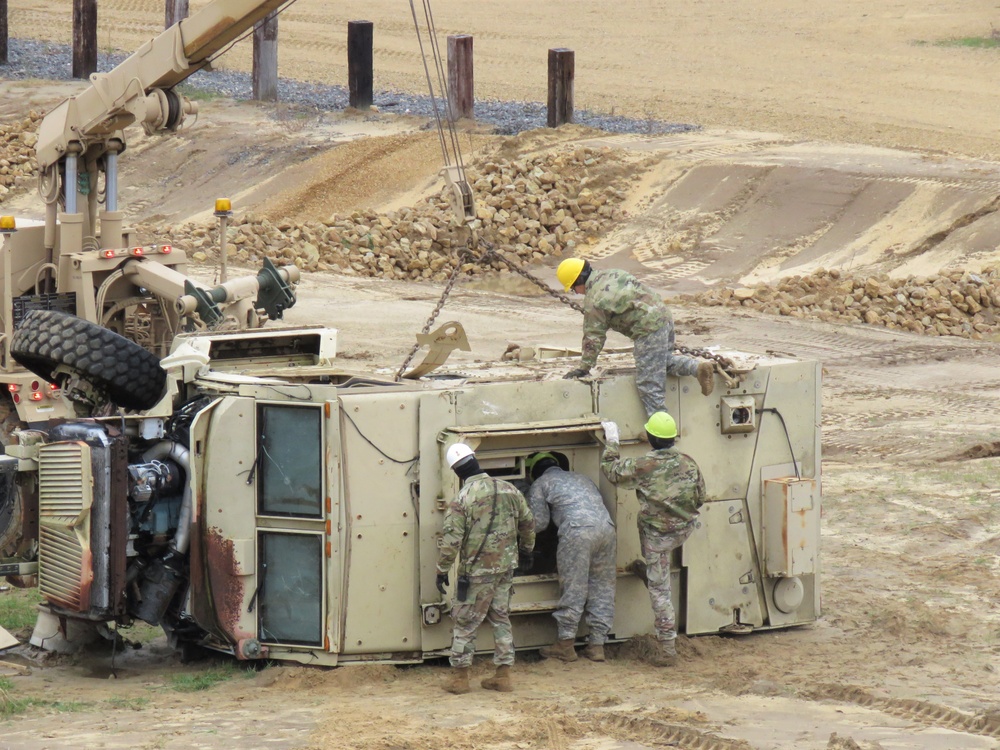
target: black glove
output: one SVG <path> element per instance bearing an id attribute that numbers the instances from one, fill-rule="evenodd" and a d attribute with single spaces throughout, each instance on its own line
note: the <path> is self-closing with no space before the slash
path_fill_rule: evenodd
<path id="1" fill-rule="evenodd" d="M 518 558 L 518 569 L 522 574 L 530 572 L 534 564 L 534 556 L 532 552 L 520 550 Z"/>
<path id="2" fill-rule="evenodd" d="M 441 595 L 446 595 L 446 587 L 449 583 L 449 576 L 447 572 L 443 573 L 438 573 L 436 577 L 436 586 Z"/>
<path id="3" fill-rule="evenodd" d="M 563 377 L 563 379 L 578 379 L 587 376 L 591 370 L 584 368 L 578 368 L 568 371 Z"/>

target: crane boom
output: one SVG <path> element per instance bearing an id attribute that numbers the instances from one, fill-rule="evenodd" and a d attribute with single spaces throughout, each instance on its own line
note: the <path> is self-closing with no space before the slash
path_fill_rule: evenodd
<path id="1" fill-rule="evenodd" d="M 126 143 L 120 131 L 138 121 L 151 131 L 174 130 L 183 122 L 184 116 L 194 110 L 193 106 L 172 92 L 172 88 L 205 66 L 212 58 L 269 14 L 287 4 L 289 0 L 215 0 L 198 12 L 167 29 L 147 43 L 108 73 L 96 73 L 91 76 L 91 85 L 84 91 L 63 101 L 47 114 L 39 127 L 36 154 L 39 170 L 43 172 L 71 152 L 93 159 L 108 150 L 121 151 Z"/>

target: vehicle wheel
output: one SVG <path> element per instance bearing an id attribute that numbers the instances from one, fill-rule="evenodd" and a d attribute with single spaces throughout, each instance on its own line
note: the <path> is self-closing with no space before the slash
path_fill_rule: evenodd
<path id="1" fill-rule="evenodd" d="M 61 386 L 65 376 L 55 376 L 56 368 L 63 366 L 105 393 L 115 405 L 128 409 L 140 410 L 150 408 L 161 398 L 166 380 L 166 374 L 155 355 L 133 342 L 103 327 L 72 315 L 50 310 L 33 310 L 26 315 L 11 341 L 11 355 L 17 362 L 49 382 L 56 382 Z"/>

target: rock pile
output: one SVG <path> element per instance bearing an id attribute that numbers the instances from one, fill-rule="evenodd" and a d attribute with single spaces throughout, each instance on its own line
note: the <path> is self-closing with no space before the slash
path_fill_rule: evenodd
<path id="1" fill-rule="evenodd" d="M 628 171 L 620 151 L 583 147 L 519 159 L 492 158 L 466 170 L 474 191 L 481 237 L 493 243 L 507 259 L 519 265 L 574 251 L 578 246 L 592 243 L 620 218 Z M 486 265 L 462 261 L 457 251 L 465 244 L 466 232 L 456 226 L 444 191 L 412 207 L 390 212 L 361 211 L 303 223 L 274 222 L 249 214 L 233 221 L 227 234 L 228 254 L 237 261 L 256 265 L 264 256 L 294 263 L 306 271 L 330 271 L 351 275 L 406 280 L 444 280 L 460 262 L 462 271 L 470 274 L 492 269 L 506 271 L 506 266 L 496 261 Z M 185 249 L 196 262 L 203 262 L 218 252 L 217 226 L 211 224 L 175 226 L 137 226 L 142 242 L 168 242 Z"/>
<path id="2" fill-rule="evenodd" d="M 1000 332 L 1000 269 L 989 267 L 977 273 L 960 270 L 945 270 L 935 275 L 892 278 L 884 274 L 873 276 L 851 276 L 835 269 L 819 269 L 810 275 L 785 278 L 773 285 L 760 285 L 750 288 L 722 288 L 686 297 L 709 306 L 747 307 L 767 313 L 797 317 L 814 317 L 825 321 L 857 322 L 937 336 L 949 335 L 973 339 L 982 339 Z"/>
<path id="3" fill-rule="evenodd" d="M 27 117 L 0 123 L 0 204 L 4 200 L 19 178 L 32 176 L 36 174 L 34 147 L 37 141 L 35 130 L 42 117 L 41 113 L 31 111 Z"/>

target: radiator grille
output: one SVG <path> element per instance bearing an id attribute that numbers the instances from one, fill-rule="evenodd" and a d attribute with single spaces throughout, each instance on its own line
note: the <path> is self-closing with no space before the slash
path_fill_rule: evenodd
<path id="1" fill-rule="evenodd" d="M 39 584 L 42 595 L 49 601 L 75 611 L 86 611 L 89 607 L 89 592 L 93 575 L 90 542 L 90 512 L 93 494 L 93 481 L 91 469 L 91 448 L 84 443 L 66 442 L 43 446 L 39 452 Z"/>

